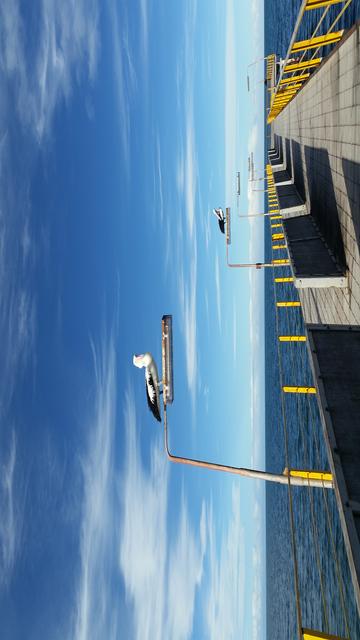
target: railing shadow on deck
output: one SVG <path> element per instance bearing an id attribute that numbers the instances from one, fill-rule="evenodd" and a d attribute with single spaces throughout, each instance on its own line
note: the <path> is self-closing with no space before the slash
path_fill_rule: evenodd
<path id="1" fill-rule="evenodd" d="M 329 247 L 334 254 L 340 266 L 346 268 L 346 262 L 344 246 L 339 219 L 337 205 L 328 153 L 326 149 L 316 148 L 305 146 L 304 153 L 309 202 L 310 200 L 310 210 L 323 236 Z"/>
<path id="2" fill-rule="evenodd" d="M 360 164 L 343 158 L 342 163 L 343 172 L 352 218 L 356 239 L 359 248 L 360 250 Z"/>
<path id="3" fill-rule="evenodd" d="M 300 144 L 293 140 L 292 143 L 293 172 L 293 176 L 295 184 L 299 194 L 304 201 L 306 201 L 306 194 L 304 174 L 303 166 L 301 156 L 301 149 Z"/>

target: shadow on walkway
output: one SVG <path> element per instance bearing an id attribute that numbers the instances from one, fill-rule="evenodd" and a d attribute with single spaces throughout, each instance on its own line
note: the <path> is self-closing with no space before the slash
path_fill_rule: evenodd
<path id="1" fill-rule="evenodd" d="M 342 163 L 343 173 L 346 186 L 350 209 L 354 226 L 357 243 L 360 249 L 360 164 L 343 158 Z"/>
<path id="2" fill-rule="evenodd" d="M 331 170 L 327 150 L 323 149 L 317 149 L 305 146 L 304 149 L 306 172 L 310 204 L 310 211 L 317 223 L 319 228 L 327 243 L 337 259 L 341 267 L 346 267 L 346 261 L 344 247 L 339 220 Z"/>
<path id="3" fill-rule="evenodd" d="M 306 194 L 304 177 L 304 173 L 301 155 L 301 149 L 300 144 L 293 140 L 292 142 L 293 172 L 294 182 L 299 194 L 305 203 L 306 200 Z"/>

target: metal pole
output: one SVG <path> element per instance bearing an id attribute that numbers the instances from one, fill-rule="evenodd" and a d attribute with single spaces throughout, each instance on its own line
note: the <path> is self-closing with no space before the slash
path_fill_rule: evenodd
<path id="1" fill-rule="evenodd" d="M 249 478 L 258 479 L 270 482 L 286 485 L 290 484 L 296 486 L 302 486 L 322 488 L 333 488 L 333 484 L 331 481 L 292 476 L 288 473 L 280 474 L 275 474 L 246 468 L 236 467 L 229 465 L 225 465 L 212 462 L 173 455 L 169 450 L 168 439 L 167 413 L 166 404 L 164 404 L 164 436 L 165 448 L 168 459 L 175 463 L 205 468 L 212 470 L 225 472 Z"/>
<path id="2" fill-rule="evenodd" d="M 260 263 L 262 262 L 256 263 L 229 263 L 228 254 L 228 243 L 226 246 L 226 250 L 227 266 L 233 268 L 253 268 L 258 269 L 274 267 L 280 267 L 289 266 L 288 264 L 282 263 Z"/>
<path id="3" fill-rule="evenodd" d="M 272 216 L 274 215 L 274 212 L 272 211 L 268 212 L 263 212 L 252 214 L 238 214 L 238 217 L 241 218 L 259 217 Z"/>

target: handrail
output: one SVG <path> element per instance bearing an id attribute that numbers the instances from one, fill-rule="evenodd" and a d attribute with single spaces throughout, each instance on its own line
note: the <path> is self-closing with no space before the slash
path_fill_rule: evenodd
<path id="1" fill-rule="evenodd" d="M 311 73 L 322 61 L 321 57 L 315 59 L 319 51 L 323 47 L 336 44 L 342 38 L 344 31 L 342 30 L 335 32 L 331 31 L 353 0 L 319 0 L 317 3 L 312 0 L 302 0 L 302 2 L 297 18 L 286 56 L 280 69 L 276 84 L 272 90 L 270 101 L 270 107 L 266 123 L 270 124 L 297 94 L 308 80 Z M 309 39 L 298 41 L 296 40 L 302 20 L 306 11 L 316 10 L 320 8 L 324 8 L 321 16 Z M 333 21 L 326 34 L 316 35 L 328 12 L 335 4 L 343 5 L 337 16 Z M 289 64 L 290 56 L 299 52 L 303 51 L 300 59 L 293 65 Z M 304 58 L 310 49 L 316 49 L 308 60 Z M 292 74 L 285 79 L 282 77 L 288 73 Z M 303 69 L 308 71 L 302 74 Z M 295 74 L 300 71 L 300 75 Z"/>

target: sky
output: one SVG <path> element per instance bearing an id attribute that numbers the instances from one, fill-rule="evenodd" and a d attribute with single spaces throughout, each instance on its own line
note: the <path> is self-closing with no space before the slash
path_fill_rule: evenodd
<path id="1" fill-rule="evenodd" d="M 143 371 L 132 367 L 132 354 L 151 351 L 160 366 L 162 314 L 173 314 L 174 360 L 174 403 L 168 410 L 171 449 L 175 454 L 264 469 L 263 274 L 227 268 L 224 239 L 210 210 L 217 206 L 232 206 L 231 261 L 263 259 L 262 221 L 241 221 L 236 214 L 262 210 L 262 195 L 247 191 L 247 155 L 253 150 L 257 167 L 263 166 L 263 99 L 261 85 L 249 95 L 246 85 L 247 65 L 263 53 L 263 1 L 186 0 L 171 3 L 146 0 L 71 0 L 25 3 L 18 0 L 4 0 L 0 5 L 0 326 L 2 353 L 0 364 L 0 613 L 2 637 L 13 640 L 114 639 L 265 639 L 265 532 L 264 487 L 254 481 L 172 464 L 165 458 L 162 428 L 154 420 L 146 405 Z M 236 172 L 241 171 L 241 197 L 236 196 Z M 250 69 L 254 87 L 258 73 L 256 65 Z"/>

